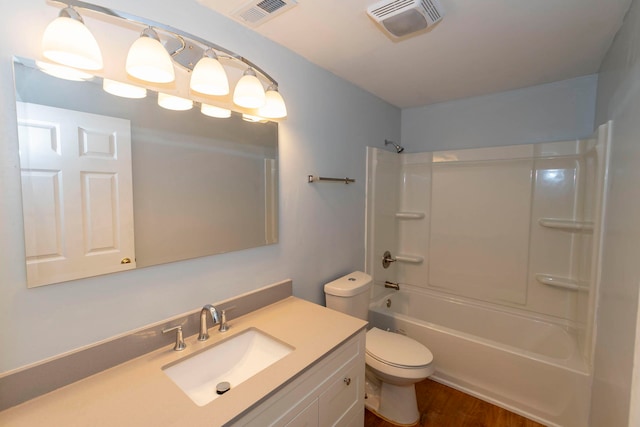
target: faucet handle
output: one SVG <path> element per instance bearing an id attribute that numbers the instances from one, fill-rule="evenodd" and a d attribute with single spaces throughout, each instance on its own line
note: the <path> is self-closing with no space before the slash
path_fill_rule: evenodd
<path id="1" fill-rule="evenodd" d="M 173 350 L 177 351 L 181 351 L 185 349 L 186 345 L 183 338 L 182 326 L 178 325 L 167 329 L 162 330 L 162 333 L 165 334 L 173 331 L 176 330 L 176 339 L 175 344 Z"/>
<path id="2" fill-rule="evenodd" d="M 226 318 L 226 309 L 223 309 L 221 313 L 221 318 L 219 328 L 219 332 L 226 332 L 229 328 Z"/>
<path id="3" fill-rule="evenodd" d="M 221 310 L 221 317 L 220 321 L 219 332 L 224 332 L 228 331 L 229 327 L 227 320 L 226 313 L 228 310 L 232 310 L 236 308 L 236 306 L 231 306 Z"/>

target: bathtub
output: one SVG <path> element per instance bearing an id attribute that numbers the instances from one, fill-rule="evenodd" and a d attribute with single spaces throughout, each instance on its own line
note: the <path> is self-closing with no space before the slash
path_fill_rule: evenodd
<path id="1" fill-rule="evenodd" d="M 370 306 L 369 319 L 370 325 L 403 333 L 427 346 L 433 352 L 436 373 L 430 378 L 549 426 L 580 427 L 588 425 L 591 376 L 578 348 L 576 336 L 567 325 L 555 324 L 547 320 L 522 315 L 513 310 L 503 309 L 439 294 L 409 286 L 403 286 L 402 290 L 387 292 L 373 300 Z"/>

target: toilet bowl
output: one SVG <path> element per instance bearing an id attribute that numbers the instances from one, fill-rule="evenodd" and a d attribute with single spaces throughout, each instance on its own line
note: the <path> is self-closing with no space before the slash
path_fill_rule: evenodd
<path id="1" fill-rule="evenodd" d="M 368 409 L 390 422 L 399 425 L 414 425 L 420 420 L 415 390 L 415 383 L 424 380 L 433 373 L 433 355 L 425 346 L 406 336 L 372 327 L 366 334 L 366 352 L 365 356 L 367 377 L 365 385 L 366 396 L 365 405 Z M 366 320 L 368 316 L 369 296 L 373 279 L 363 272 L 355 272 L 324 285 L 327 307 Z"/>
<path id="2" fill-rule="evenodd" d="M 365 361 L 369 373 L 366 384 L 367 397 L 365 401 L 367 408 L 390 422 L 400 425 L 414 425 L 419 421 L 420 417 L 416 399 L 415 384 L 429 377 L 434 371 L 432 353 L 424 346 L 411 338 L 395 333 L 381 330 L 375 327 L 367 332 Z"/>

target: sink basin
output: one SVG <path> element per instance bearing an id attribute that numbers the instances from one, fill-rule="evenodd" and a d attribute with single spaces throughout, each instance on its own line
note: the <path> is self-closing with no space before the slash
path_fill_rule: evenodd
<path id="1" fill-rule="evenodd" d="M 164 372 L 177 385 L 199 406 L 203 406 L 221 396 L 216 391 L 217 385 L 222 382 L 230 382 L 231 389 L 291 353 L 294 348 L 255 328 L 251 328 L 207 349 L 173 363 L 162 368 Z"/>

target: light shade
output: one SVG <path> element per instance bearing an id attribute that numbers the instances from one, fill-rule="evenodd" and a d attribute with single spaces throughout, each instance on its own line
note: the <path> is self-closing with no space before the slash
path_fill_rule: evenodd
<path id="1" fill-rule="evenodd" d="M 42 47 L 44 57 L 57 63 L 76 68 L 88 70 L 97 70 L 103 68 L 103 61 L 100 49 L 94 37 L 85 25 L 76 11 L 71 8 L 65 8 L 60 12 L 60 16 L 50 23 L 45 30 L 42 39 Z"/>
<path id="2" fill-rule="evenodd" d="M 234 103 L 241 107 L 250 108 L 260 108 L 265 102 L 265 92 L 263 87 L 252 68 L 248 68 L 244 73 L 242 77 L 237 84 L 234 91 L 233 98 Z"/>
<path id="3" fill-rule="evenodd" d="M 192 100 L 170 95 L 163 93 L 158 93 L 158 105 L 166 109 L 180 111 L 190 110 L 193 106 L 193 102 Z"/>
<path id="4" fill-rule="evenodd" d="M 218 118 L 229 118 L 231 115 L 231 111 L 223 108 L 203 103 L 201 106 L 201 113 L 208 116 Z"/>
<path id="5" fill-rule="evenodd" d="M 175 73 L 172 60 L 168 52 L 160 42 L 158 37 L 153 29 L 147 28 L 142 32 L 141 37 L 136 40 L 132 45 L 129 50 L 126 61 L 126 70 L 129 75 L 141 80 L 153 83 L 169 83 L 175 81 Z"/>
<path id="6" fill-rule="evenodd" d="M 106 92 L 116 96 L 135 99 L 145 98 L 147 94 L 147 90 L 145 88 L 133 85 L 112 80 L 104 78 L 103 81 L 103 90 Z"/>
<path id="7" fill-rule="evenodd" d="M 36 65 L 41 71 L 55 77 L 67 80 L 74 81 L 85 81 L 90 79 L 94 77 L 93 75 L 87 72 L 74 68 L 69 67 L 64 65 L 57 64 L 41 61 L 36 60 Z"/>
<path id="8" fill-rule="evenodd" d="M 268 88 L 265 94 L 265 102 L 263 106 L 259 108 L 258 112 L 260 116 L 273 119 L 286 117 L 287 115 L 286 104 L 285 106 L 284 100 L 278 91 L 277 86 L 271 84 Z"/>
<path id="9" fill-rule="evenodd" d="M 198 61 L 193 70 L 190 81 L 190 88 L 194 91 L 209 95 L 223 96 L 229 94 L 229 87 L 227 75 L 214 52 L 210 48 L 202 58 Z"/>

